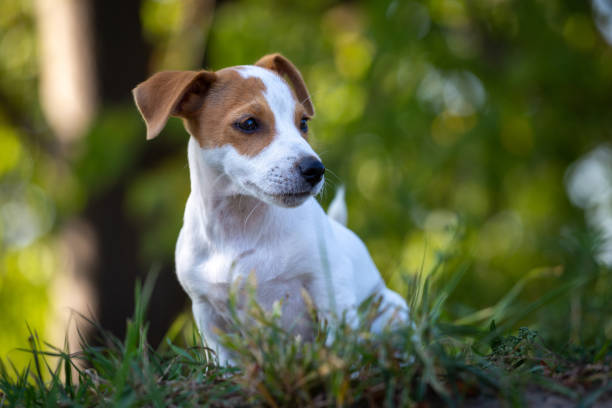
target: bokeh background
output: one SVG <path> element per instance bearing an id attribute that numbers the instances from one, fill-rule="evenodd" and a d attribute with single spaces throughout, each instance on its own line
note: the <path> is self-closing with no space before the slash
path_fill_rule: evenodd
<path id="1" fill-rule="evenodd" d="M 103 327 L 121 337 L 132 310 L 135 281 L 153 270 L 160 273 L 149 312 L 151 341 L 158 344 L 189 305 L 174 276 L 173 251 L 189 189 L 185 133 L 179 120 L 173 119 L 158 139 L 146 143 L 144 126 L 132 102 L 130 90 L 151 73 L 164 69 L 218 69 L 230 65 L 251 63 L 269 52 L 282 52 L 301 69 L 313 96 L 317 114 L 311 125 L 314 145 L 330 170 L 321 203 L 326 206 L 338 185 L 346 185 L 350 227 L 364 239 L 389 286 L 405 293 L 406 276 L 431 273 L 441 259 L 447 259 L 441 278 L 466 271 L 445 312 L 447 321 L 484 326 L 514 316 L 513 325 L 531 325 L 550 343 L 583 345 L 612 340 L 612 116 L 612 5 L 609 1 L 513 0 L 335 1 L 231 0 L 3 0 L 0 6 L 0 356 L 22 366 L 29 357 L 15 348 L 27 346 L 28 326 L 42 338 L 61 347 L 67 332 L 74 348 L 76 324 L 87 335 L 89 326 L 73 316 L 72 310 L 94 318 Z"/>

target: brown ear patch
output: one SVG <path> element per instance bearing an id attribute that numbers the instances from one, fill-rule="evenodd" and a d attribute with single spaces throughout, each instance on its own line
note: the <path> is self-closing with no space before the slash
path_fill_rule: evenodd
<path id="1" fill-rule="evenodd" d="M 304 106 L 306 112 L 310 117 L 314 116 L 314 107 L 312 103 L 311 98 L 305 83 L 301 74 L 293 63 L 279 53 L 267 55 L 258 60 L 254 65 L 277 72 L 282 77 L 286 76 L 291 84 L 298 99 L 298 102 Z"/>
<path id="2" fill-rule="evenodd" d="M 169 116 L 187 117 L 193 114 L 203 105 L 206 93 L 217 77 L 214 73 L 206 71 L 165 71 L 157 73 L 137 86 L 133 91 L 134 100 L 147 126 L 147 139 L 151 139 L 157 136 L 166 124 Z"/>
<path id="3" fill-rule="evenodd" d="M 186 117 L 193 114 L 202 107 L 206 93 L 210 88 L 212 81 L 208 81 L 206 78 L 198 77 L 191 82 L 174 108 L 172 114 L 173 116 Z"/>

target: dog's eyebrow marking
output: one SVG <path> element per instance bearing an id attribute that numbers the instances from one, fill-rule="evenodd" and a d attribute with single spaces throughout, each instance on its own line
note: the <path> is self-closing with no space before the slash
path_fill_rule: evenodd
<path id="1" fill-rule="evenodd" d="M 264 96 L 275 118 L 276 133 L 282 137 L 298 138 L 305 142 L 298 130 L 296 126 L 296 115 L 298 104 L 293 92 L 287 83 L 276 73 L 267 69 L 256 66 L 247 65 L 236 67 L 237 72 L 245 79 L 253 77 L 260 79 L 265 87 Z"/>
<path id="2" fill-rule="evenodd" d="M 234 109 L 237 111 L 248 111 L 254 114 L 257 114 L 261 112 L 267 108 L 259 102 L 249 102 L 239 106 Z"/>

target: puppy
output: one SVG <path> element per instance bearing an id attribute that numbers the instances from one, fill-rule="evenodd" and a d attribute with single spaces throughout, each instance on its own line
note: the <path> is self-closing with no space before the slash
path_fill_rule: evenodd
<path id="1" fill-rule="evenodd" d="M 301 74 L 291 62 L 279 53 L 263 57 L 253 65 L 229 67 L 218 71 L 170 71 L 157 73 L 134 89 L 135 102 L 146 124 L 148 139 L 153 139 L 161 132 L 170 116 L 181 117 L 189 135 L 188 152 L 191 192 L 186 204 L 183 224 L 176 247 L 176 268 L 179 281 L 191 299 L 195 323 L 208 346 L 216 350 L 221 363 L 226 363 L 231 357 L 218 341 L 217 333 L 229 328 L 228 297 L 233 283 L 254 273 L 257 282 L 256 299 L 266 310 L 280 300 L 282 307 L 281 324 L 289 331 L 305 338 L 311 337 L 312 327 L 302 291 L 306 291 L 319 313 L 328 318 L 345 315 L 350 324 L 357 324 L 356 306 L 370 296 L 380 296 L 381 315 L 374 323 L 373 330 L 379 331 L 392 320 L 406 320 L 408 308 L 403 298 L 386 287 L 365 246 L 359 238 L 336 219 L 347 219 L 341 200 L 335 200 L 335 216 L 328 216 L 315 199 L 324 184 L 324 164 L 308 143 L 309 121 L 314 115 L 314 108 Z"/>

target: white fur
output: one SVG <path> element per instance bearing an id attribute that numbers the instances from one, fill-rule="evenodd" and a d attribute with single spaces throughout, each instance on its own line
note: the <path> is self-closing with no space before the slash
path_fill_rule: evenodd
<path id="1" fill-rule="evenodd" d="M 203 150 L 192 136 L 189 141 L 188 156 L 192 190 L 186 205 L 183 225 L 176 246 L 176 267 L 179 281 L 192 300 L 194 317 L 201 333 L 208 345 L 217 351 L 221 363 L 229 362 L 230 356 L 218 343 L 217 330 L 228 330 L 230 320 L 227 305 L 230 287 L 239 279 L 246 280 L 251 273 L 255 274 L 257 285 L 257 298 L 264 308 L 271 308 L 274 302 L 282 299 L 282 324 L 288 329 L 308 338 L 310 328 L 301 291 L 307 290 L 319 312 L 331 318 L 346 313 L 351 322 L 355 323 L 355 307 L 370 295 L 381 295 L 386 312 L 375 324 L 375 330 L 380 330 L 399 309 L 402 320 L 407 318 L 407 303 L 396 293 L 387 289 L 365 246 L 355 234 L 328 216 L 313 197 L 321 190 L 324 180 L 305 191 L 305 185 L 296 165 L 297 161 L 306 156 L 318 157 L 296 128 L 294 119 L 295 103 L 288 85 L 278 76 L 270 71 L 254 66 L 237 67 L 243 77 L 254 76 L 262 80 L 266 88 L 265 97 L 275 116 L 276 134 L 272 143 L 253 157 L 242 156 L 230 145 Z"/>
<path id="2" fill-rule="evenodd" d="M 345 199 L 345 188 L 342 184 L 337 190 L 335 196 L 329 206 L 327 212 L 329 217 L 342 225 L 346 226 L 348 219 L 348 212 Z"/>

